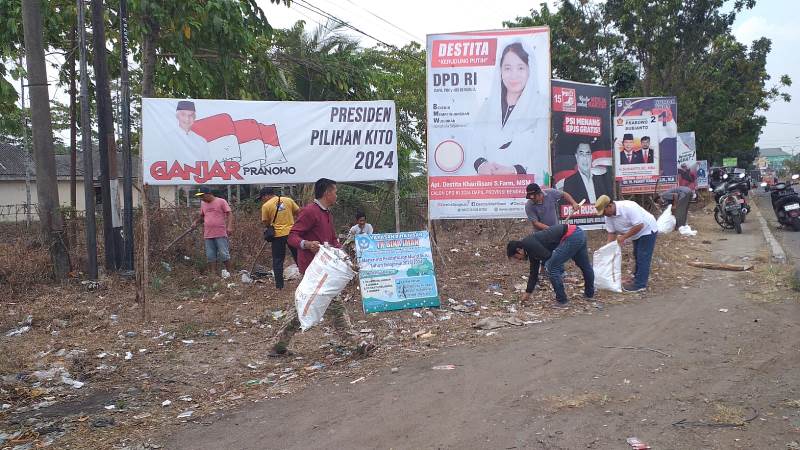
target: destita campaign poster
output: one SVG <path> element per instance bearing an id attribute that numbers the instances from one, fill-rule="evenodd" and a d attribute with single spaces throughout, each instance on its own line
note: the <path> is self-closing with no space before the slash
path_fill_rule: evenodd
<path id="1" fill-rule="evenodd" d="M 616 179 L 620 181 L 621 193 L 652 193 L 656 190 L 661 191 L 677 186 L 677 101 L 675 97 L 647 97 L 645 98 L 624 98 L 616 100 L 614 118 L 614 150 Z"/>
<path id="2" fill-rule="evenodd" d="M 604 228 L 604 218 L 597 216 L 593 206 L 598 196 L 607 195 L 613 198 L 613 167 L 612 136 L 610 120 L 611 109 L 610 88 L 604 86 L 560 80 L 551 80 L 552 140 L 552 156 L 553 184 L 555 188 L 567 192 L 578 202 L 585 200 L 584 206 L 570 217 L 571 207 L 564 203 L 559 211 L 561 221 L 579 225 L 586 229 L 595 229 Z"/>
<path id="3" fill-rule="evenodd" d="M 363 234 L 355 236 L 355 246 L 360 269 L 359 276 L 364 312 L 368 313 L 410 308 L 440 306 L 434 270 L 430 239 L 427 231 L 414 232 L 375 234 Z"/>
<path id="4" fill-rule="evenodd" d="M 549 27 L 536 27 L 505 30 L 427 35 L 427 85 L 429 212 L 431 219 L 460 218 L 524 218 L 525 187 L 532 182 L 548 185 L 550 176 L 549 124 L 550 118 L 549 98 L 550 80 Z"/>
<path id="5" fill-rule="evenodd" d="M 144 98 L 142 106 L 142 153 L 145 183 L 157 185 L 312 183 L 323 176 L 340 182 L 397 180 L 396 110 L 393 101 L 351 102 L 277 102 L 214 100 L 191 100 Z"/>

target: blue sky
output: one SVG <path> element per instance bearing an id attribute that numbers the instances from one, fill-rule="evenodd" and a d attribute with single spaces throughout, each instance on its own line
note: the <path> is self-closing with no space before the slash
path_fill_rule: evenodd
<path id="1" fill-rule="evenodd" d="M 468 0 L 408 0 L 404 2 L 365 0 L 307 0 L 295 2 L 291 8 L 272 5 L 266 0 L 259 0 L 273 27 L 287 27 L 301 19 L 313 26 L 325 21 L 321 14 L 312 10 L 316 7 L 351 23 L 365 32 L 394 45 L 403 45 L 413 38 L 424 43 L 425 34 L 501 28 L 502 21 L 529 14 L 530 9 L 539 5 L 541 1 L 506 0 L 500 1 Z M 800 154 L 800 62 L 797 52 L 800 48 L 800 28 L 794 22 L 794 13 L 800 6 L 799 0 L 758 0 L 755 8 L 739 15 L 733 27 L 734 34 L 742 42 L 748 44 L 762 36 L 769 37 L 774 44 L 766 66 L 775 83 L 784 74 L 788 74 L 795 83 L 788 91 L 794 99 L 791 103 L 777 102 L 764 114 L 769 121 L 759 141 L 759 147 L 780 147 Z M 375 41 L 358 35 L 364 45 L 373 45 Z M 383 22 L 372 14 L 379 16 L 392 24 Z M 551 5 L 556 2 L 548 0 Z"/>
<path id="2" fill-rule="evenodd" d="M 739 15 L 734 26 L 734 33 L 738 40 L 747 44 L 762 36 L 772 39 L 772 50 L 768 58 L 767 70 L 772 77 L 771 82 L 776 83 L 782 74 L 787 74 L 793 79 L 793 86 L 786 90 L 792 95 L 792 102 L 777 102 L 764 114 L 769 121 L 760 138 L 759 146 L 763 148 L 772 147 L 780 147 L 791 153 L 800 154 L 800 58 L 798 54 L 800 43 L 800 30 L 796 22 L 796 12 L 799 6 L 797 0 L 759 0 L 755 8 Z"/>

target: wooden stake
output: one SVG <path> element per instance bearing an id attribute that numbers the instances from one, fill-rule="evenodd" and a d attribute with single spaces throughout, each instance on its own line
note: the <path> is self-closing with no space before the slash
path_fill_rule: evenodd
<path id="1" fill-rule="evenodd" d="M 737 271 L 747 271 L 753 268 L 753 264 L 743 265 L 738 265 L 721 263 L 711 262 L 696 261 L 692 261 L 687 264 L 694 267 L 702 268 L 718 270 Z"/>

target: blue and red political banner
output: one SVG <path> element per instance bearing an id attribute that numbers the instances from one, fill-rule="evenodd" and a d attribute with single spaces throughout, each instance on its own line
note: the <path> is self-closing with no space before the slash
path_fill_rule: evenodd
<path id="1" fill-rule="evenodd" d="M 675 97 L 646 97 L 644 98 L 623 98 L 615 100 L 614 125 L 614 151 L 616 180 L 620 181 L 620 192 L 624 194 L 660 192 L 677 186 L 677 101 Z"/>

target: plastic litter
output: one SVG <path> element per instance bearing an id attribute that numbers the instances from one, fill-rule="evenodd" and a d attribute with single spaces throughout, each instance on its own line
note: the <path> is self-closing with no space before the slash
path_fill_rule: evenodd
<path id="1" fill-rule="evenodd" d="M 622 252 L 618 243 L 615 241 L 607 244 L 594 252 L 593 257 L 593 265 L 595 277 L 595 289 L 600 290 L 608 290 L 614 292 L 622 292 Z"/>
<path id="2" fill-rule="evenodd" d="M 222 269 L 221 272 L 221 278 L 226 279 L 230 277 L 230 273 L 228 270 L 224 269 Z"/>
<path id="3" fill-rule="evenodd" d="M 639 439 L 635 437 L 631 437 L 626 440 L 633 450 L 650 450 L 651 448 L 650 446 Z"/>
<path id="4" fill-rule="evenodd" d="M 433 365 L 432 370 L 452 370 L 456 369 L 456 366 L 451 364 L 447 364 L 449 365 L 440 365 L 434 366 Z"/>
<path id="5" fill-rule="evenodd" d="M 241 282 L 245 284 L 249 284 L 253 283 L 253 279 L 251 278 L 249 274 L 246 270 L 242 270 L 241 273 Z"/>
<path id="6" fill-rule="evenodd" d="M 295 301 L 298 318 L 304 331 L 319 323 L 333 298 L 342 292 L 342 291 L 355 275 L 348 257 L 342 250 L 327 246 L 321 246 L 308 268 L 295 293 Z"/>
<path id="7" fill-rule="evenodd" d="M 302 278 L 301 277 L 301 273 L 300 275 L 299 269 L 296 264 L 293 264 L 289 266 L 284 270 L 284 279 L 287 280 L 294 280 Z"/>
<path id="8" fill-rule="evenodd" d="M 8 331 L 5 336 L 8 337 L 17 336 L 25 333 L 30 331 L 33 318 L 32 319 L 32 315 L 28 315 L 22 322 L 18 323 L 19 327 L 15 329 Z"/>
<path id="9" fill-rule="evenodd" d="M 693 230 L 689 225 L 686 225 L 679 227 L 678 230 L 681 235 L 688 236 L 696 236 L 698 232 L 697 230 Z"/>
<path id="10" fill-rule="evenodd" d="M 672 205 L 669 205 L 659 217 L 657 221 L 658 232 L 662 234 L 666 234 L 674 231 L 676 223 L 676 219 L 672 212 Z"/>
<path id="11" fill-rule="evenodd" d="M 193 415 L 194 411 L 193 410 L 189 410 L 181 413 L 176 417 L 179 419 L 185 418 L 189 418 Z"/>

